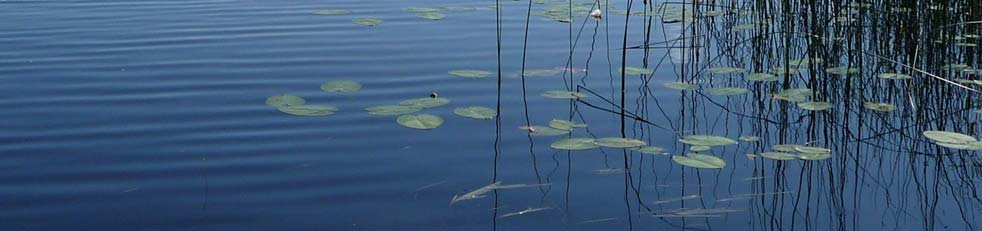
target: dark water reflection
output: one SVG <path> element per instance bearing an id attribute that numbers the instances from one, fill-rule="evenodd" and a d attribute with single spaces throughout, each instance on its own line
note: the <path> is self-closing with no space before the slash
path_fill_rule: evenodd
<path id="1" fill-rule="evenodd" d="M 920 132 L 939 129 L 977 136 L 976 93 L 909 69 L 904 64 L 949 79 L 979 79 L 978 73 L 942 67 L 953 63 L 980 69 L 978 43 L 979 23 L 957 24 L 982 19 L 980 1 L 928 2 L 874 2 L 868 6 L 837 2 L 722 2 L 685 8 L 682 19 L 696 12 L 697 22 L 667 22 L 683 5 L 633 1 L 632 12 L 657 12 L 659 17 L 630 16 L 624 66 L 652 68 L 654 74 L 620 76 L 627 1 L 609 1 L 603 21 L 576 16 L 570 24 L 543 18 L 538 12 L 567 2 L 534 3 L 525 47 L 526 1 L 501 1 L 502 63 L 498 64 L 494 1 L 331 1 L 256 1 L 0 1 L 0 89 L 0 155 L 0 196 L 5 204 L 0 212 L 3 230 L 128 229 L 165 230 L 583 230 L 977 230 L 979 222 L 982 161 L 976 152 L 939 147 L 923 137 Z M 561 137 L 530 136 L 518 126 L 546 124 L 555 118 L 587 123 L 588 128 L 574 130 L 570 137 L 631 137 L 666 149 L 670 155 L 649 155 L 625 149 L 562 151 L 548 147 Z M 424 132 L 401 127 L 390 117 L 369 116 L 361 109 L 425 96 L 433 91 L 454 101 L 448 106 L 425 110 L 447 120 L 440 128 Z M 708 152 L 727 161 L 721 170 L 698 170 L 676 164 L 670 157 L 692 151 L 677 139 L 694 133 L 729 137 L 760 136 L 760 141 L 714 148 Z M 284 92 L 341 108 L 338 114 L 326 117 L 287 116 L 263 104 L 266 97 Z M 822 161 L 749 159 L 745 155 L 771 151 L 776 144 L 807 144 L 832 149 L 832 158 Z M 722 75 L 708 73 L 708 67 L 731 66 L 755 72 L 793 65 L 792 61 L 806 57 L 824 61 L 801 65 L 801 74 L 779 75 L 775 82 L 746 82 L 746 74 Z M 831 110 L 813 112 L 771 97 L 783 89 L 806 87 L 815 90 L 810 99 L 832 103 Z M 425 21 L 401 10 L 408 7 L 476 6 L 475 11 L 449 12 L 445 20 Z M 499 121 L 465 119 L 452 113 L 453 108 L 474 105 L 493 107 L 500 103 Z M 485 197 L 450 204 L 451 198 L 497 181 L 540 186 L 494 190 Z M 343 95 L 321 93 L 317 87 L 326 80 L 354 79 L 366 86 L 362 91 Z M 497 78 L 463 79 L 446 75 L 452 69 L 500 69 L 500 94 Z M 520 78 L 524 51 L 526 69 L 567 69 L 561 76 Z M 557 100 L 538 96 L 547 90 L 571 90 L 590 95 L 581 100 Z M 725 97 L 706 93 L 710 87 L 748 88 L 749 94 Z M 372 29 L 351 23 L 354 17 L 381 17 L 386 22 Z M 699 84 L 696 91 L 677 91 L 661 86 L 675 80 Z M 866 101 L 893 103 L 896 111 L 878 112 L 862 107 Z M 352 15 L 318 16 L 309 12 L 327 8 L 353 10 Z M 888 72 L 910 73 L 912 80 L 886 80 L 876 76 Z M 851 75 L 830 74 L 826 69 L 841 66 L 860 68 Z M 756 21 L 758 29 L 732 31 L 733 27 Z"/>

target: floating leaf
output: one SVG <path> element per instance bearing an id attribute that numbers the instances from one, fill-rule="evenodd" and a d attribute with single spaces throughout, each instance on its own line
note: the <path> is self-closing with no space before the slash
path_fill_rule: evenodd
<path id="1" fill-rule="evenodd" d="M 492 119 L 496 116 L 497 113 L 495 109 L 485 107 L 477 106 L 472 106 L 470 107 L 461 107 L 454 109 L 454 113 L 461 116 L 470 118 L 487 120 Z"/>
<path id="2" fill-rule="evenodd" d="M 548 123 L 550 127 L 562 130 L 573 130 L 573 128 L 582 128 L 588 126 L 584 124 L 577 124 L 574 122 L 566 120 L 554 119 Z"/>
<path id="3" fill-rule="evenodd" d="M 441 97 L 434 98 L 429 97 L 425 98 L 420 98 L 405 100 L 400 102 L 400 105 L 407 106 L 413 106 L 421 108 L 430 108 L 442 106 L 447 104 L 451 101 L 446 98 L 439 98 Z"/>
<path id="4" fill-rule="evenodd" d="M 748 90 L 744 88 L 730 87 L 725 87 L 721 88 L 715 88 L 707 89 L 707 91 L 710 95 L 721 96 L 728 96 L 739 95 L 748 93 Z"/>
<path id="5" fill-rule="evenodd" d="M 574 99 L 585 98 L 588 96 L 586 95 L 578 92 L 574 92 L 558 90 L 554 90 L 552 91 L 548 91 L 541 94 L 543 96 L 548 98 L 563 99 Z"/>
<path id="6" fill-rule="evenodd" d="M 534 69 L 532 70 L 527 70 L 524 72 L 524 76 L 527 77 L 541 77 L 554 76 L 559 75 L 563 73 L 563 71 L 558 69 Z"/>
<path id="7" fill-rule="evenodd" d="M 655 71 L 648 69 L 636 67 L 625 67 L 627 68 L 621 69 L 626 75 L 644 75 L 651 74 Z"/>
<path id="8" fill-rule="evenodd" d="M 423 7 L 407 7 L 402 9 L 403 11 L 413 13 L 418 13 L 435 12 L 439 12 L 440 10 L 439 8 Z"/>
<path id="9" fill-rule="evenodd" d="M 733 67 L 715 67 L 711 68 L 708 68 L 706 71 L 713 74 L 728 74 L 741 73 L 745 72 L 745 70 L 741 68 Z"/>
<path id="10" fill-rule="evenodd" d="M 522 126 L 521 129 L 529 131 L 529 133 L 533 136 L 550 136 L 565 135 L 570 133 L 570 131 L 568 130 L 555 129 L 555 128 L 543 126 L 532 126 L 530 127 L 526 126 Z"/>
<path id="11" fill-rule="evenodd" d="M 864 102 L 863 105 L 864 107 L 875 111 L 888 112 L 896 110 L 896 106 L 892 104 L 888 103 L 868 102 Z"/>
<path id="12" fill-rule="evenodd" d="M 760 156 L 771 159 L 778 160 L 793 160 L 798 158 L 798 156 L 793 154 L 782 152 L 765 152 L 760 154 Z"/>
<path id="13" fill-rule="evenodd" d="M 697 87 L 693 84 L 682 82 L 671 82 L 663 84 L 664 87 L 677 90 L 692 90 L 696 88 Z"/>
<path id="14" fill-rule="evenodd" d="M 818 154 L 825 153 L 830 153 L 831 151 L 830 149 L 819 147 L 807 146 L 803 146 L 799 145 L 794 148 L 794 149 L 799 152 L 804 153 L 813 153 L 811 154 L 818 153 Z"/>
<path id="15" fill-rule="evenodd" d="M 804 160 L 808 160 L 813 161 L 822 160 L 826 159 L 831 158 L 831 154 L 827 153 L 803 153 L 799 155 L 798 154 L 798 158 Z"/>
<path id="16" fill-rule="evenodd" d="M 798 106 L 804 109 L 814 111 L 821 111 L 830 109 L 834 106 L 831 104 L 827 102 L 811 101 L 809 102 L 803 102 L 798 104 Z"/>
<path id="17" fill-rule="evenodd" d="M 638 151 L 644 154 L 666 154 L 665 149 L 661 147 L 653 146 L 645 146 L 643 147 L 637 148 L 636 151 Z"/>
<path id="18" fill-rule="evenodd" d="M 793 152 L 797 151 L 796 148 L 799 145 L 791 144 L 777 144 L 779 145 L 775 145 L 771 148 L 774 150 L 784 152 Z"/>
<path id="19" fill-rule="evenodd" d="M 596 140 L 589 138 L 569 138 L 554 142 L 549 146 L 555 149 L 566 150 L 584 150 L 597 148 L 600 147 L 593 142 Z"/>
<path id="20" fill-rule="evenodd" d="M 402 115 L 397 118 L 397 122 L 401 125 L 411 128 L 424 130 L 433 129 L 438 127 L 443 124 L 443 119 L 439 116 L 428 114 L 411 114 L 409 115 Z"/>
<path id="21" fill-rule="evenodd" d="M 440 8 L 443 10 L 453 12 L 460 12 L 475 11 L 478 9 L 474 7 L 454 6 L 447 6 Z"/>
<path id="22" fill-rule="evenodd" d="M 285 94 L 279 95 L 271 96 L 266 99 L 266 104 L 274 107 L 295 106 L 304 105 L 305 101 L 303 98 L 296 96 Z"/>
<path id="23" fill-rule="evenodd" d="M 756 154 L 749 153 L 744 155 L 750 160 L 754 160 L 758 157 L 757 156 Z"/>
<path id="24" fill-rule="evenodd" d="M 277 107 L 280 111 L 288 114 L 302 116 L 325 116 L 334 114 L 339 109 L 333 106 L 319 105 L 299 105 L 297 106 L 289 106 Z"/>
<path id="25" fill-rule="evenodd" d="M 904 74 L 898 73 L 880 73 L 882 74 L 878 74 L 877 77 L 885 79 L 900 80 L 912 79 L 912 76 Z"/>
<path id="26" fill-rule="evenodd" d="M 439 20 L 443 19 L 447 17 L 447 15 L 445 14 L 434 12 L 425 12 L 421 13 L 417 13 L 416 16 L 416 17 L 424 19 L 433 20 Z"/>
<path id="27" fill-rule="evenodd" d="M 808 99 L 813 93 L 810 88 L 797 88 L 795 89 L 786 89 L 783 91 L 772 96 L 774 99 L 787 101 L 792 102 L 800 102 Z"/>
<path id="28" fill-rule="evenodd" d="M 340 80 L 336 81 L 332 81 L 326 82 L 320 86 L 321 90 L 327 92 L 352 92 L 360 90 L 362 87 L 362 85 L 354 81 L 346 80 Z"/>
<path id="29" fill-rule="evenodd" d="M 746 76 L 746 80 L 750 81 L 754 81 L 769 82 L 776 81 L 779 79 L 778 76 L 772 74 L 764 73 L 752 73 Z"/>
<path id="30" fill-rule="evenodd" d="M 312 12 L 312 14 L 319 15 L 326 15 L 330 16 L 337 15 L 344 15 L 352 13 L 352 11 L 350 10 L 336 9 L 322 9 L 320 10 L 316 10 Z"/>
<path id="31" fill-rule="evenodd" d="M 416 106 L 394 105 L 385 105 L 381 106 L 376 106 L 365 108 L 368 113 L 372 115 L 387 116 L 400 115 L 413 113 L 421 110 L 421 108 Z"/>
<path id="32" fill-rule="evenodd" d="M 761 138 L 757 136 L 742 136 L 738 138 L 739 140 L 747 142 L 755 142 L 760 140 Z"/>
<path id="33" fill-rule="evenodd" d="M 830 74 L 842 75 L 855 74 L 860 72 L 860 69 L 856 68 L 850 68 L 846 66 L 842 66 L 838 67 L 835 67 L 826 69 L 826 72 Z"/>
<path id="34" fill-rule="evenodd" d="M 776 67 L 768 70 L 768 72 L 778 75 L 792 75 L 800 73 L 800 69 L 796 68 L 795 68 Z"/>
<path id="35" fill-rule="evenodd" d="M 352 22 L 353 22 L 360 25 L 369 26 L 376 26 L 381 24 L 385 21 L 381 19 L 373 17 L 365 17 L 361 18 L 357 18 L 352 20 Z"/>
<path id="36" fill-rule="evenodd" d="M 711 147 L 709 146 L 692 146 L 688 149 L 691 151 L 698 152 L 707 151 L 711 149 Z"/>
<path id="37" fill-rule="evenodd" d="M 717 157 L 709 155 L 691 153 L 684 156 L 679 156 L 677 155 L 672 157 L 672 160 L 677 163 L 685 166 L 697 168 L 714 169 L 723 169 L 726 165 L 725 161 Z"/>
<path id="38" fill-rule="evenodd" d="M 461 69 L 463 70 L 454 70 L 447 72 L 450 74 L 454 76 L 460 77 L 471 78 L 482 78 L 487 77 L 492 73 L 487 71 L 481 70 L 465 69 Z"/>
<path id="39" fill-rule="evenodd" d="M 679 139 L 679 141 L 686 144 L 702 146 L 723 146 L 728 145 L 737 144 L 737 142 L 729 138 L 719 136 L 703 135 L 689 135 Z"/>
<path id="40" fill-rule="evenodd" d="M 922 134 L 926 137 L 938 143 L 955 144 L 961 144 L 965 145 L 975 143 L 979 141 L 974 137 L 959 133 L 942 131 L 924 131 Z"/>
<path id="41" fill-rule="evenodd" d="M 640 147 L 646 145 L 646 142 L 640 140 L 634 139 L 623 138 L 615 137 L 611 137 L 605 138 L 596 139 L 595 143 L 600 146 L 614 148 L 631 148 Z"/>

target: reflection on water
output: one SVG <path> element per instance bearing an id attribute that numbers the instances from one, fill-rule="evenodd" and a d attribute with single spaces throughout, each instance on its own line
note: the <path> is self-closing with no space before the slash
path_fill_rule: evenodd
<path id="1" fill-rule="evenodd" d="M 0 34 L 0 104 L 11 110 L 0 111 L 1 180 L 0 197 L 7 198 L 1 227 L 14 230 L 107 229 L 132 226 L 143 229 L 486 230 L 686 229 L 691 230 L 978 230 L 982 160 L 972 148 L 978 134 L 979 40 L 982 5 L 977 1 L 932 2 L 732 1 L 701 3 L 630 1 L 500 1 L 496 7 L 485 1 L 338 1 L 271 2 L 195 1 L 120 3 L 86 2 L 4 2 L 0 8 L 5 31 Z M 925 130 L 967 134 L 972 142 L 957 144 L 924 137 Z M 598 18 L 587 16 L 598 8 L 604 15 Z"/>

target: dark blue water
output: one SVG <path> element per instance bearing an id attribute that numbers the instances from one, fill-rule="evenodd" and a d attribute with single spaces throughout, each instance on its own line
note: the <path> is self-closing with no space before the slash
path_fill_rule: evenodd
<path id="1" fill-rule="evenodd" d="M 962 162 L 919 157 L 904 147 L 924 149 L 918 130 L 902 135 L 895 133 L 865 143 L 846 140 L 846 133 L 865 137 L 891 128 L 876 118 L 851 113 L 847 108 L 862 106 L 837 104 L 839 110 L 822 117 L 767 100 L 768 93 L 781 87 L 745 83 L 737 78 L 706 81 L 704 86 L 740 86 L 752 89 L 749 95 L 723 98 L 661 88 L 710 65 L 693 60 L 751 66 L 753 48 L 726 38 L 701 39 L 711 47 L 736 46 L 748 55 L 729 55 L 720 62 L 721 51 L 698 52 L 676 49 L 630 50 L 626 66 L 658 67 L 653 76 L 628 76 L 625 108 L 661 127 L 629 118 L 622 127 L 620 111 L 620 61 L 624 16 L 612 14 L 600 21 L 578 17 L 570 24 L 532 16 L 526 52 L 528 70 L 566 67 L 572 38 L 576 42 L 570 66 L 578 71 L 565 76 L 527 78 L 524 93 L 520 76 L 527 2 L 502 2 L 502 71 L 500 127 L 492 120 L 474 120 L 453 115 L 453 108 L 473 105 L 497 107 L 497 76 L 470 80 L 446 74 L 451 69 L 498 69 L 494 1 L 405 1 L 320 0 L 316 1 L 0 1 L 0 108 L 0 230 L 673 230 L 687 228 L 693 230 L 974 230 L 979 228 L 978 175 L 973 175 L 974 152 L 963 153 Z M 728 163 L 722 170 L 698 170 L 673 163 L 670 155 L 649 155 L 609 148 L 570 152 L 550 149 L 549 144 L 564 137 L 531 137 L 518 127 L 526 125 L 526 106 L 531 125 L 546 125 L 553 117 L 587 123 L 589 128 L 574 131 L 572 137 L 633 137 L 667 149 L 671 155 L 683 155 L 688 147 L 676 141 L 683 134 L 709 134 L 731 137 L 758 135 L 765 139 L 711 150 Z M 424 110 L 447 120 L 440 128 L 425 131 L 401 127 L 393 117 L 369 116 L 362 108 L 428 96 L 432 91 L 453 101 L 447 106 Z M 749 160 L 743 154 L 763 152 L 776 143 L 819 143 L 833 150 L 833 158 L 822 162 Z M 264 104 L 266 97 L 285 93 L 304 97 L 310 103 L 335 105 L 341 109 L 336 115 L 321 117 L 290 116 Z M 681 24 L 661 24 L 657 17 L 648 33 L 644 17 L 633 17 L 628 42 L 633 45 L 678 38 Z M 451 198 L 497 181 L 545 186 L 498 190 L 483 198 L 450 204 Z M 477 7 L 476 11 L 446 12 L 448 18 L 437 21 L 422 20 L 401 9 L 409 6 L 428 7 L 457 6 Z M 576 89 L 575 84 L 598 93 L 580 102 L 539 97 L 544 90 Z M 327 95 L 318 86 L 328 80 L 356 80 L 365 86 L 360 92 Z M 708 217 L 651 217 L 682 208 L 729 209 Z M 314 9 L 352 9 L 351 15 L 325 16 L 310 14 Z M 377 27 L 352 24 L 351 19 L 370 16 L 386 20 Z M 627 168 L 627 174 L 596 174 L 594 169 Z M 530 208 L 550 209 L 516 216 L 500 216 Z M 784 123 L 772 124 L 753 117 L 784 118 Z M 698 195 L 695 200 L 669 201 L 687 195 Z M 611 2 L 613 8 L 624 10 L 625 2 Z M 901 112 L 913 110 L 900 100 Z M 747 194 L 754 195 L 738 200 L 725 199 Z"/>

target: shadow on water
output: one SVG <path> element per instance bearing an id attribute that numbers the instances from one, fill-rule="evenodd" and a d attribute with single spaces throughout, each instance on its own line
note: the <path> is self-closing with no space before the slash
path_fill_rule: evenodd
<path id="1" fill-rule="evenodd" d="M 925 138 L 921 132 L 933 130 L 975 134 L 978 127 L 979 51 L 977 47 L 982 1 L 931 2 L 909 1 L 848 2 L 844 1 L 727 1 L 693 4 L 628 1 L 623 34 L 612 33 L 609 21 L 624 19 L 613 16 L 595 20 L 580 17 L 570 23 L 570 48 L 562 81 L 568 90 L 584 93 L 589 97 L 568 100 L 568 111 L 564 119 L 589 124 L 622 124 L 619 129 L 576 128 L 568 137 L 600 138 L 612 134 L 643 140 L 650 144 L 672 143 L 672 156 L 692 152 L 710 153 L 726 160 L 727 167 L 717 170 L 702 170 L 675 165 L 666 155 L 649 155 L 630 149 L 599 149 L 588 151 L 549 151 L 552 168 L 540 169 L 535 150 L 550 143 L 529 135 L 529 154 L 538 184 L 554 184 L 540 189 L 542 196 L 538 206 L 557 208 L 567 229 L 606 227 L 631 230 L 637 227 L 668 227 L 692 230 L 848 230 L 881 229 L 896 230 L 977 229 L 982 201 L 977 194 L 982 177 L 982 158 L 974 151 L 942 147 Z M 621 211 L 605 210 L 603 214 L 581 212 L 576 190 L 597 191 L 584 173 L 583 162 L 598 162 L 605 169 L 621 169 L 623 178 L 604 177 L 604 187 L 623 182 L 620 189 L 604 188 L 609 191 L 622 191 Z M 771 160 L 758 154 L 782 149 L 797 144 L 831 149 L 831 157 L 823 160 Z M 759 140 L 699 151 L 675 140 L 694 133 L 729 137 L 758 136 Z M 648 72 L 638 75 L 606 71 L 628 68 L 636 62 Z M 781 92 L 798 88 L 811 89 L 797 99 L 781 98 Z M 693 90 L 669 89 L 662 84 L 678 81 L 696 85 Z M 718 94 L 711 88 L 746 88 L 747 94 Z M 823 108 L 805 110 L 806 102 L 823 103 Z M 611 2 L 591 6 L 611 13 Z M 529 122 L 527 96 L 523 88 L 527 126 Z M 549 194 L 558 194 L 561 200 L 551 202 Z M 719 67 L 736 67 L 738 71 L 721 71 Z M 584 110 L 605 116 L 584 116 Z M 582 64 L 584 72 L 569 72 Z M 629 38 L 643 44 L 628 44 Z"/>

